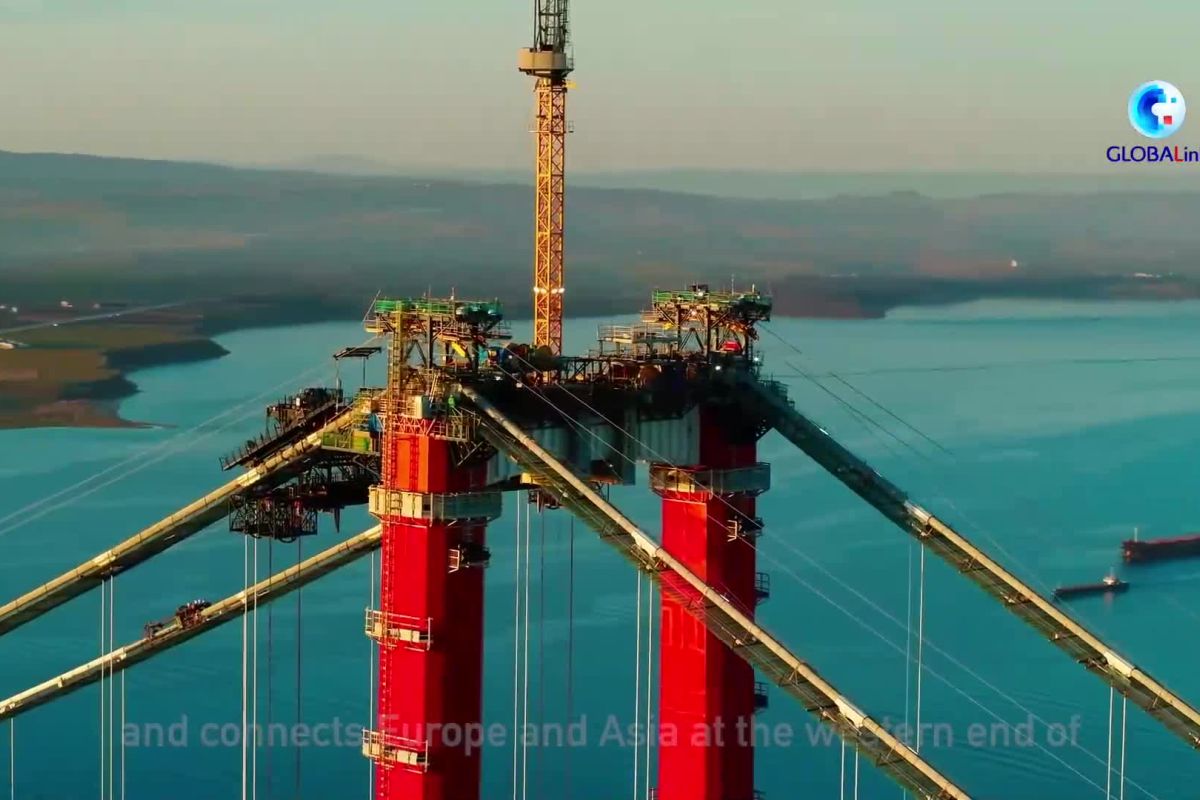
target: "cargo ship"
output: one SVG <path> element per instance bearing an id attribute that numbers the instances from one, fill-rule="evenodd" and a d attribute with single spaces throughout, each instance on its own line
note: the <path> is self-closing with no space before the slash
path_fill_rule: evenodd
<path id="1" fill-rule="evenodd" d="M 1124 541 L 1122 545 L 1123 558 L 1126 563 L 1137 563 L 1191 557 L 1200 557 L 1200 534 L 1189 534 L 1175 537 L 1145 540 L 1138 539 L 1136 529 L 1133 539 Z"/>
<path id="2" fill-rule="evenodd" d="M 1129 583 L 1122 580 L 1113 575 L 1109 575 L 1100 581 L 1092 583 L 1063 586 L 1054 589 L 1054 597 L 1059 599 L 1096 594 L 1106 594 L 1124 592 L 1129 588 Z"/>

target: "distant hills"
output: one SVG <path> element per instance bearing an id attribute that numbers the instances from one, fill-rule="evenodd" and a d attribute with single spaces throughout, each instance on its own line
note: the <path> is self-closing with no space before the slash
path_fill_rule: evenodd
<path id="1" fill-rule="evenodd" d="M 900 192 L 916 192 L 935 199 L 968 198 L 994 194 L 1088 194 L 1106 192 L 1190 192 L 1196 183 L 1186 170 L 1116 168 L 1101 173 L 913 172 L 779 171 L 716 169 L 652 169 L 597 172 L 573 170 L 569 178 L 573 187 L 594 188 L 641 189 L 742 199 L 815 200 L 844 196 L 876 196 Z M 416 177 L 489 183 L 532 184 L 532 168 L 493 170 L 406 167 L 360 156 L 330 154 L 266 165 L 232 165 L 260 169 L 302 170 L 337 175 L 389 177 Z"/>
<path id="2" fill-rule="evenodd" d="M 211 164 L 0 152 L 0 304 L 48 302 L 66 294 L 133 302 L 215 298 L 242 309 L 252 300 L 256 317 L 299 319 L 357 314 L 376 291 L 500 296 L 519 314 L 528 308 L 533 194 L 527 185 L 370 174 L 380 166 L 332 158 L 297 169 L 246 169 Z M 640 307 L 650 287 L 694 282 L 756 282 L 771 288 L 785 312 L 832 316 L 875 316 L 898 304 L 953 301 L 982 296 L 1123 297 L 1193 297 L 1200 272 L 1200 192 L 1114 190 L 1092 193 L 999 193 L 976 197 L 936 197 L 910 192 L 800 200 L 725 198 L 709 194 L 573 185 L 568 198 L 569 310 L 574 314 L 624 312 Z"/>

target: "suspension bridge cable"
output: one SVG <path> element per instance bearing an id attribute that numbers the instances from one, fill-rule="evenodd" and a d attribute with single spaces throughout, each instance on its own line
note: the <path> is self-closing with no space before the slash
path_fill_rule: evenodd
<path id="1" fill-rule="evenodd" d="M 376 666 L 376 652 L 375 641 L 367 636 L 369 673 L 368 690 L 368 714 L 366 728 L 375 727 Z M 377 605 L 375 585 L 376 567 L 376 554 L 373 550 L 370 555 L 369 568 L 369 584 L 368 609 L 377 609 Z M 367 758 L 368 778 L 368 800 L 374 797 L 374 779 L 375 775 L 374 762 Z"/>
<path id="2" fill-rule="evenodd" d="M 938 655 L 1035 721 L 1048 728 L 1051 724 L 1026 706 L 932 641 L 926 639 L 926 646 Z M 787 565 L 771 556 L 766 556 L 800 584 L 897 652 L 902 652 L 901 648 L 880 632 L 804 579 Z M 792 549 L 795 554 L 889 621 L 903 629 L 905 625 L 889 612 L 857 589 L 844 581 L 803 552 Z M 976 698 L 931 668 L 926 666 L 925 672 L 935 678 L 999 722 L 1008 722 Z M 1041 745 L 1035 743 L 1036 747 L 1064 767 L 1098 789 L 1104 788 Z M 1076 742 L 1071 745 L 1101 765 L 1105 763 L 1102 758 Z M 1130 783 L 1148 797 L 1158 799 L 1146 788 Z"/>
<path id="3" fill-rule="evenodd" d="M 265 729 L 270 731 L 273 708 L 273 665 L 274 635 L 273 614 L 274 604 L 267 604 L 267 627 L 266 700 Z M 265 755 L 265 781 L 268 800 L 273 796 L 272 748 L 268 732 L 267 745 Z M 273 560 L 274 539 L 268 539 L 267 551 L 268 574 L 274 575 Z"/>
<path id="4" fill-rule="evenodd" d="M 923 739 L 921 723 L 922 705 L 924 633 L 925 610 L 926 572 L 926 549 L 922 547 L 919 557 L 918 623 L 917 640 L 916 683 L 915 711 L 917 728 L 916 739 L 916 753 L 920 752 Z"/>
<path id="5" fill-rule="evenodd" d="M 635 651 L 634 657 L 635 675 L 633 718 L 636 732 L 636 723 L 640 717 L 641 699 L 640 679 L 641 675 L 641 653 L 642 631 L 641 619 L 642 609 L 642 592 L 643 574 L 640 570 L 636 572 Z M 639 784 L 639 756 L 636 737 L 633 744 L 632 800 L 637 800 L 637 796 Z"/>
<path id="6" fill-rule="evenodd" d="M 906 602 L 906 627 L 904 663 L 904 723 L 907 737 L 911 742 L 912 736 L 910 710 L 912 688 L 911 673 L 911 648 L 913 635 L 912 626 L 913 588 L 913 548 L 916 543 L 909 541 L 907 551 L 907 560 L 906 577 L 907 581 Z M 909 797 L 909 791 L 902 789 L 902 797 Z"/>
<path id="7" fill-rule="evenodd" d="M 1132 364 L 1159 363 L 1188 363 L 1200 360 L 1200 355 L 1186 355 L 1182 356 L 1158 356 L 1125 358 L 1113 357 L 1037 359 L 1030 359 L 1019 361 L 948 365 L 930 365 L 902 366 L 859 369 L 844 371 L 840 374 L 855 377 L 869 377 L 885 375 L 908 375 L 916 373 L 943 373 L 988 371 L 1003 369 L 1027 369 L 1031 367 L 1116 365 L 1125 366 Z M 833 372 L 822 375 L 832 377 Z M 781 377 L 795 377 L 788 375 L 781 375 Z"/>
<path id="8" fill-rule="evenodd" d="M 519 742 L 523 737 L 519 724 L 519 693 L 521 622 L 521 503 L 519 493 L 516 507 L 514 606 L 514 649 L 513 692 L 513 800 L 517 800 L 519 791 Z"/>
<path id="9" fill-rule="evenodd" d="M 252 800 L 257 800 L 257 775 L 259 740 L 258 707 L 258 675 L 259 671 L 258 652 L 258 594 L 255 593 L 252 602 L 252 660 L 251 683 L 251 769 L 250 776 L 251 796 Z M 259 541 L 256 537 L 252 543 L 253 557 L 253 584 L 257 585 L 259 577 L 258 555 Z"/>
<path id="10" fill-rule="evenodd" d="M 539 552 L 539 602 L 538 625 L 538 720 L 539 735 L 544 735 L 545 727 L 545 540 L 546 512 L 539 510 L 540 531 Z M 537 755 L 536 767 L 537 777 L 537 798 L 544 798 L 544 755 L 539 751 Z"/>
<path id="11" fill-rule="evenodd" d="M 944 495 L 939 499 L 944 502 L 974 528 L 976 533 L 982 537 L 991 547 L 994 551 L 1000 554 L 1026 575 L 1026 582 L 1048 595 L 1052 589 L 1039 575 L 1020 559 L 1016 557 L 1003 546 L 974 516 L 969 514 L 958 506 L 950 497 Z M 926 439 L 936 444 L 936 440 L 926 436 L 915 426 L 910 425 L 890 409 L 851 385 L 859 393 Z M 1010 505 L 1019 505 L 1040 511 L 1044 513 L 1044 510 L 1034 495 L 1021 498 L 1013 498 Z M 893 438 L 902 441 L 873 418 L 858 409 L 857 413 Z M 958 463 L 958 459 L 947 449 L 939 445 L 939 449 L 947 456 L 952 463 Z M 1087 620 L 1090 625 L 1095 625 L 1096 621 L 1077 611 L 1076 616 L 1082 620 Z M 908 448 L 919 455 L 925 461 L 932 461 L 924 454 L 909 445 Z M 813 380 L 806 372 L 804 377 Z M 797 350 L 792 344 L 787 343 L 792 349 Z M 785 362 L 797 369 L 795 365 Z M 915 465 L 919 470 L 921 465 Z M 778 338 L 778 334 L 771 333 Z M 852 409 L 852 405 L 846 404 Z M 836 374 L 830 373 L 831 377 Z M 1194 616 L 1194 612 L 1189 612 Z"/>
<path id="12" fill-rule="evenodd" d="M 770 554 L 763 552 L 764 556 L 783 568 L 793 579 L 844 614 L 897 652 L 904 652 L 884 635 L 808 582 L 788 566 Z M 948 653 L 929 642 L 930 647 L 985 686 L 1045 726 L 1050 724 Z M 571 415 L 535 388 L 531 387 L 534 395 L 556 411 L 564 420 L 608 447 L 621 458 L 635 464 L 634 460 L 586 426 L 573 419 Z M 860 592 L 835 576 L 806 554 L 783 542 L 783 546 L 808 561 L 840 585 L 854 594 L 875 610 L 896 624 L 903 626 L 898 620 Z M 927 672 L 999 722 L 1008 724 L 1006 720 L 968 692 L 934 670 L 926 668 Z M 670 466 L 675 466 L 641 440 L 634 436 L 584 401 L 579 402 L 652 455 Z M 1095 788 L 1100 789 L 1100 785 L 1039 743 L 1035 743 L 1038 749 Z M 1074 747 L 1099 762 L 1099 757 L 1075 742 Z M 1160 800 L 1143 787 L 1129 782 L 1153 800 Z M 718 494 L 713 495 L 734 509 L 730 503 Z M 753 542 L 742 539 L 746 545 L 758 550 Z M 717 521 L 710 515 L 710 521 Z"/>
<path id="13" fill-rule="evenodd" d="M 906 420 L 847 380 L 837 373 L 831 372 L 830 376 L 838 381 L 899 423 L 946 455 L 953 457 L 953 453 L 939 442 L 910 423 Z"/>
<path id="14" fill-rule="evenodd" d="M 646 728 L 644 793 L 643 798 L 649 800 L 651 792 L 650 788 L 651 776 L 651 745 L 654 734 L 652 713 L 653 705 L 653 654 L 654 650 L 653 625 L 655 612 L 653 587 L 648 578 L 647 607 L 647 637 L 646 682 Z"/>
<path id="15" fill-rule="evenodd" d="M 854 800 L 859 800 L 859 785 L 860 765 L 859 752 L 855 749 L 854 760 L 853 787 L 853 796 Z"/>
<path id="16" fill-rule="evenodd" d="M 523 629 L 522 710 L 522 765 L 521 770 L 522 800 L 526 800 L 528 792 L 528 760 L 530 740 L 529 729 L 529 684 L 530 608 L 531 568 L 531 537 L 532 521 L 531 512 L 527 509 L 525 517 L 524 544 L 524 564 Z"/>
<path id="17" fill-rule="evenodd" d="M 1020 559 L 1007 550 L 976 518 L 959 507 L 950 497 L 943 495 L 940 500 L 945 503 L 965 520 L 972 525 L 975 530 L 994 550 L 1002 555 L 1012 564 L 1025 573 L 1027 582 L 1045 594 L 1051 594 L 1051 588 L 1039 575 Z M 830 376 L 837 377 L 849 387 L 910 429 L 936 446 L 954 463 L 959 462 L 955 455 L 929 437 L 888 408 L 840 377 L 831 372 Z M 873 418 L 840 399 L 851 410 L 898 441 L 902 441 Z M 1044 513 L 1042 506 L 1034 497 L 1018 498 L 1010 504 L 1031 507 Z M 1076 617 L 1095 627 L 1106 627 L 1076 610 Z M 932 460 L 911 446 L 906 446 L 925 461 Z M 824 390 L 829 391 L 813 378 L 805 374 L 810 379 Z M 1200 616 L 1189 610 L 1188 614 L 1199 619 Z M 922 465 L 909 462 L 920 471 Z M 1182 605 L 1169 596 L 1168 600 L 1174 601 L 1176 605 Z M 794 350 L 801 352 L 792 345 L 785 341 Z M 772 332 L 776 339 L 780 337 Z M 794 369 L 798 369 L 795 365 L 791 365 Z"/>
<path id="18" fill-rule="evenodd" d="M 837 401 L 860 426 L 894 456 L 904 458 L 889 443 L 878 436 L 876 429 L 886 434 L 896 442 L 922 459 L 929 459 L 926 455 L 819 381 L 816 376 L 786 360 L 787 365 Z M 910 693 L 912 686 L 910 671 L 912 664 L 911 646 L 913 637 L 912 624 L 912 552 L 913 542 L 909 542 L 907 573 L 907 598 L 905 656 L 905 725 L 907 730 L 910 717 Z M 920 580 L 921 600 L 919 616 L 917 673 L 916 678 L 916 694 L 917 714 L 915 735 L 910 729 L 909 734 L 919 751 L 922 740 L 920 716 L 921 700 L 921 674 L 924 610 L 925 566 L 926 552 L 922 546 L 920 556 Z M 879 408 L 934 445 L 945 454 L 951 455 L 950 451 L 884 406 L 832 371 L 829 376 L 834 377 Z M 785 341 L 795 352 L 800 353 L 799 349 Z M 908 792 L 902 789 L 902 796 L 907 796 Z M 781 338 L 772 331 L 772 335 Z"/>
<path id="19" fill-rule="evenodd" d="M 830 598 L 802 578 L 793 570 L 768 553 L 763 553 L 767 558 L 783 567 L 795 580 L 848 616 L 855 622 L 898 651 L 899 647 L 840 604 Z M 564 420 L 608 447 L 620 457 L 634 464 L 634 460 L 586 426 L 580 423 L 535 387 L 530 386 L 534 395 L 556 411 Z M 1044 725 L 1049 725 L 1044 720 L 944 651 L 941 651 L 951 662 L 974 677 L 981 683 L 1033 717 Z M 784 546 L 810 562 L 892 621 L 898 623 L 895 618 L 852 587 L 834 576 L 809 557 L 784 542 Z M 580 400 L 583 405 L 652 455 L 672 466 L 670 459 L 665 459 L 642 441 L 584 401 Z M 1005 722 L 1005 720 L 973 696 L 930 668 L 929 673 L 998 721 Z M 1097 783 L 1038 743 L 1037 747 L 1063 766 L 1097 789 L 1101 788 Z M 1098 756 L 1075 743 L 1076 747 L 1098 761 Z M 716 497 L 731 508 L 737 509 L 727 500 L 714 492 Z M 742 539 L 750 548 L 758 549 L 753 542 Z M 1155 797 L 1142 787 L 1137 787 L 1151 798 Z M 716 521 L 710 514 L 709 520 Z"/>
<path id="20" fill-rule="evenodd" d="M 929 455 L 922 452 L 845 399 L 827 387 L 807 371 L 786 360 L 785 364 L 798 371 L 801 375 L 845 407 L 853 417 L 862 424 L 868 423 L 887 435 L 926 462 L 932 461 Z M 999 553 L 1027 574 L 1032 582 L 1044 591 L 1050 590 L 1041 579 L 1020 560 L 1016 558 L 970 516 L 964 512 L 948 497 L 942 497 L 946 503 L 975 527 L 977 532 Z M 904 420 L 896 413 L 845 380 L 840 380 L 861 395 L 928 441 L 932 443 L 953 462 L 957 461 L 952 452 L 919 429 Z M 804 355 L 797 347 L 770 331 L 774 336 L 799 354 Z"/>
<path id="21" fill-rule="evenodd" d="M 942 500 L 951 508 L 974 527 L 977 532 L 998 552 L 1019 568 L 1028 576 L 1027 581 L 1047 594 L 1051 592 L 1051 588 L 1039 575 L 1011 553 L 976 519 L 962 509 L 949 496 L 943 496 Z M 949 450 L 915 426 L 909 423 L 893 411 L 835 373 L 831 371 L 830 376 L 836 378 L 849 388 L 934 446 L 949 458 L 949 462 L 959 462 L 956 456 Z M 1019 498 L 1015 504 L 1030 506 L 1044 514 L 1044 508 L 1035 497 Z M 878 422 L 860 410 L 854 409 L 852 405 L 847 404 L 850 409 L 893 437 L 898 439 Z M 1185 608 L 1174 595 L 1168 595 L 1166 599 L 1181 608 Z M 1076 744 L 1073 745 L 1100 763 L 1099 757 Z M 1096 621 L 1076 611 L 1076 615 L 1081 619 L 1088 619 L 1089 625 L 1097 625 Z M 798 348 L 770 331 L 777 338 L 799 353 Z M 1200 620 L 1200 616 L 1190 609 L 1185 609 L 1186 614 Z M 907 448 L 921 455 L 914 447 Z M 918 470 L 922 467 L 918 464 L 913 464 Z M 813 377 L 804 375 L 817 383 Z"/>
<path id="22" fill-rule="evenodd" d="M 581 424 L 546 396 L 537 387 L 530 386 L 534 395 L 560 414 L 567 423 L 594 437 L 598 441 L 607 446 L 621 457 L 635 464 L 635 461 L 611 444 L 607 442 L 588 427 Z M 669 459 L 664 459 L 645 443 L 584 401 L 580 400 L 581 404 L 588 408 L 623 434 L 632 441 L 638 444 L 644 449 L 667 463 L 672 465 Z M 741 512 L 726 499 L 714 493 L 720 500 L 736 512 Z M 722 524 L 709 514 L 709 520 Z M 635 775 L 634 792 L 636 797 L 636 777 Z M 640 623 L 640 594 L 639 596 L 639 625 Z M 635 753 L 635 771 L 637 767 L 637 758 Z M 639 594 L 640 592 L 640 576 L 639 578 Z M 635 705 L 635 720 L 636 718 L 636 703 Z M 753 548 L 753 543 L 748 543 Z"/>
<path id="23" fill-rule="evenodd" d="M 250 585 L 249 568 L 249 538 L 247 534 L 243 539 L 243 582 L 241 623 L 242 632 L 241 667 L 241 800 L 247 800 L 248 776 L 247 737 L 248 681 L 248 594 L 247 590 Z"/>
<path id="24" fill-rule="evenodd" d="M 841 757 L 840 770 L 839 793 L 839 800 L 845 800 L 846 774 L 846 743 L 844 739 L 841 740 Z"/>
<path id="25" fill-rule="evenodd" d="M 1113 730 L 1115 695 L 1115 687 L 1110 687 L 1110 691 L 1108 719 L 1107 769 L 1106 774 L 1105 800 L 1111 800 L 1111 789 L 1113 769 L 1112 765 L 1113 749 Z"/>
<path id="26" fill-rule="evenodd" d="M 140 450 L 84 479 L 54 492 L 21 508 L 0 516 L 0 525 L 16 520 L 13 524 L 0 528 L 0 537 L 52 512 L 72 504 L 102 489 L 141 471 L 179 452 L 183 452 L 200 442 L 258 413 L 256 406 L 263 398 L 274 394 L 283 388 L 303 381 L 307 376 L 325 368 L 323 363 L 286 380 L 250 399 L 239 403 L 164 441 Z M 97 479 L 123 468 L 129 468 L 99 484 L 83 489 Z M 244 408 L 248 410 L 210 430 L 207 427 Z M 199 431 L 204 431 L 190 439 L 186 438 Z M 53 502 L 64 497 L 68 498 L 61 502 Z"/>
<path id="27" fill-rule="evenodd" d="M 113 668 L 115 663 L 110 661 L 108 687 L 109 729 L 108 752 L 108 795 L 110 800 L 114 799 L 114 738 L 112 729 L 116 720 L 116 715 L 114 711 L 114 694 L 115 686 Z M 107 652 L 115 651 L 115 573 L 109 580 L 109 604 L 108 645 Z"/>
<path id="28" fill-rule="evenodd" d="M 100 704 L 99 709 L 99 792 L 100 800 L 105 800 L 105 740 L 106 732 L 104 668 L 100 669 L 98 683 Z M 102 578 L 100 589 L 99 653 L 102 657 L 107 651 L 105 636 L 107 579 Z"/>
<path id="29" fill-rule="evenodd" d="M 120 794 L 121 800 L 125 800 L 126 796 L 126 785 L 127 781 L 126 762 L 126 746 L 125 737 L 126 715 L 126 670 L 121 670 L 121 685 L 120 692 L 121 702 L 120 725 L 121 734 L 120 735 L 120 771 L 121 775 L 120 782 Z"/>
<path id="30" fill-rule="evenodd" d="M 566 717 L 567 725 L 565 729 L 569 732 L 574 713 L 574 655 L 575 645 L 574 634 L 575 614 L 574 603 L 575 581 L 575 518 L 573 514 L 569 518 L 569 542 L 567 603 L 568 607 L 568 633 L 566 663 Z M 572 748 L 568 743 L 565 752 L 565 800 L 572 800 Z"/>
<path id="31" fill-rule="evenodd" d="M 1123 695 L 1122 704 L 1121 735 L 1121 751 L 1119 781 L 1119 800 L 1124 800 L 1125 794 L 1126 777 L 1125 774 L 1126 762 L 1127 708 L 1128 698 Z"/>
<path id="32" fill-rule="evenodd" d="M 9 728 L 9 756 L 10 800 L 16 800 L 15 783 L 15 718 L 11 718 Z"/>
<path id="33" fill-rule="evenodd" d="M 830 371 L 830 376 L 834 378 L 871 403 L 926 441 L 947 455 L 951 455 L 950 451 L 934 439 L 899 416 L 838 374 Z M 803 351 L 793 343 L 785 339 L 768 326 L 763 326 L 762 329 L 800 356 L 805 357 Z M 809 378 L 815 382 L 815 378 Z"/>
<path id="34" fill-rule="evenodd" d="M 895 457 L 904 458 L 885 440 L 880 438 L 876 430 L 883 432 L 900 445 L 923 459 L 928 459 L 927 455 L 916 449 L 908 442 L 883 426 L 876 420 L 820 382 L 814 375 L 786 360 L 786 364 L 838 402 L 861 427 Z M 920 586 L 921 598 L 918 627 L 918 649 L 916 683 L 917 718 L 914 732 L 908 731 L 918 753 L 922 742 L 922 735 L 920 718 L 922 685 L 921 678 L 924 607 L 925 569 L 926 551 L 922 546 L 920 556 Z M 910 692 L 913 688 L 910 673 L 912 662 L 911 646 L 913 637 L 912 624 L 912 547 L 916 544 L 910 541 L 908 546 L 906 635 L 905 646 L 905 725 L 907 730 L 910 717 Z M 901 418 L 893 412 L 835 374 L 830 373 L 859 394 L 949 455 L 950 451 Z M 799 353 L 798 348 L 786 343 Z M 907 792 L 902 789 L 902 796 L 907 796 Z"/>
<path id="35" fill-rule="evenodd" d="M 834 400 L 847 411 L 848 415 L 866 429 L 868 433 L 878 439 L 877 435 L 872 432 L 873 426 L 900 445 L 922 459 L 929 460 L 930 456 L 914 447 L 911 443 L 882 425 L 875 419 L 835 392 L 807 371 L 797 366 L 793 363 L 785 360 L 785 364 L 796 370 L 811 383 Z M 894 455 L 898 455 L 886 442 L 883 446 Z"/>
<path id="36" fill-rule="evenodd" d="M 302 660 L 303 610 L 301 589 L 299 586 L 296 590 L 296 730 L 300 729 L 303 720 L 302 711 Z M 302 747 L 294 746 L 294 795 L 298 800 L 302 795 Z M 303 537 L 298 537 L 296 541 L 297 545 L 296 557 L 297 568 L 303 562 Z"/>

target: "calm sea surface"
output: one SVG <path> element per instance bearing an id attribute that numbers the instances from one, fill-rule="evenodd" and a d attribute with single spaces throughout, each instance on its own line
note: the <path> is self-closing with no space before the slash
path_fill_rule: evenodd
<path id="1" fill-rule="evenodd" d="M 1200 443 L 1200 304 L 1081 304 L 990 302 L 933 310 L 901 310 L 882 321 L 778 321 L 768 327 L 800 352 L 765 333 L 763 347 L 770 370 L 790 383 L 799 405 L 886 475 L 1039 587 L 1097 579 L 1118 566 L 1118 544 L 1138 526 L 1143 536 L 1166 536 L 1200 528 L 1196 462 Z M 331 351 L 366 338 L 349 322 L 240 332 L 219 339 L 232 354 L 217 361 L 147 370 L 133 376 L 142 392 L 121 405 L 123 416 L 164 426 L 145 430 L 38 430 L 0 433 L 0 600 L 6 600 L 73 566 L 223 482 L 216 458 L 258 432 L 264 404 L 295 387 L 332 379 Z M 923 746 L 932 761 L 977 796 L 1053 800 L 1104 796 L 1109 690 L 936 559 L 928 560 L 921 721 L 933 724 Z M 760 444 L 761 457 L 773 463 L 773 488 L 759 502 L 768 526 L 760 544 L 761 568 L 773 573 L 773 593 L 760 618 L 869 713 L 894 725 L 915 717 L 913 668 L 906 670 L 907 621 L 920 560 L 909 540 L 772 432 Z M 201 800 L 239 795 L 242 778 L 241 745 L 214 741 L 223 724 L 233 733 L 242 719 L 242 625 L 237 621 L 126 673 L 125 720 L 139 732 L 149 723 L 175 724 L 174 744 L 131 740 L 125 751 L 126 797 Z M 587 720 L 585 747 L 569 750 L 532 748 L 527 759 L 528 797 L 560 798 L 569 779 L 578 800 L 630 797 L 635 750 L 603 735 L 609 714 L 628 726 L 635 711 L 635 664 L 647 658 L 636 646 L 638 578 L 582 526 L 575 526 L 574 712 Z M 368 716 L 369 649 L 361 626 L 371 587 L 366 559 L 302 591 L 286 599 L 257 615 L 259 721 L 361 725 Z M 1124 597 L 1077 600 L 1071 609 L 1128 656 L 1184 696 L 1200 701 L 1200 560 L 1119 571 L 1134 584 Z M 15 721 L 16 796 L 75 800 L 101 791 L 100 691 L 91 687 Z M 185 601 L 233 594 L 243 585 L 244 541 L 220 524 L 115 581 L 115 640 L 125 642 Z M 530 721 L 563 721 L 566 711 L 570 524 L 560 511 L 534 523 L 532 555 Z M 100 649 L 101 598 L 95 591 L 0 640 L 0 695 L 9 695 L 94 657 Z M 758 786 L 770 798 L 838 796 L 841 750 L 820 738 L 801 708 L 773 689 L 770 708 L 759 717 L 771 736 L 758 758 Z M 508 497 L 505 517 L 489 528 L 494 560 L 488 573 L 486 716 L 489 723 L 513 720 L 515 503 Z M 367 797 L 368 769 L 353 740 L 339 746 L 262 748 L 256 760 L 260 797 L 294 797 L 298 775 L 305 798 Z M 1130 707 L 1126 798 L 1189 796 L 1200 779 L 1200 757 Z M 512 793 L 513 749 L 507 744 L 485 755 L 485 797 Z M 642 475 L 639 486 L 614 492 L 614 501 L 654 533 L 658 509 Z M 372 523 L 357 508 L 344 516 L 340 535 L 327 518 L 306 555 Z M 297 545 L 259 546 L 259 573 L 295 562 Z M 900 797 L 867 763 L 862 765 L 860 797 Z M 584 348 L 598 320 L 572 322 L 573 347 Z M 361 375 L 352 368 L 342 377 L 356 387 Z M 8 751 L 9 726 L 1 725 L 0 745 Z M 111 686 L 119 716 L 121 684 Z"/>

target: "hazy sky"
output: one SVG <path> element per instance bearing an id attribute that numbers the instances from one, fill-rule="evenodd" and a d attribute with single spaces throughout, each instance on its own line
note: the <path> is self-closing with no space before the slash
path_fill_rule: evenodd
<path id="1" fill-rule="evenodd" d="M 1200 3 L 1159 0 L 721 0 L 573 0 L 577 88 L 571 95 L 571 168 L 589 170 L 677 167 L 816 169 L 1102 169 L 1106 145 L 1138 142 L 1125 117 L 1125 103 L 1132 88 L 1153 77 L 1174 82 L 1196 107 L 1178 142 L 1200 146 Z M 276 163 L 319 154 L 353 154 L 405 166 L 521 168 L 530 162 L 530 81 L 515 71 L 515 53 L 530 38 L 530 0 L 0 0 L 1 148 Z"/>

